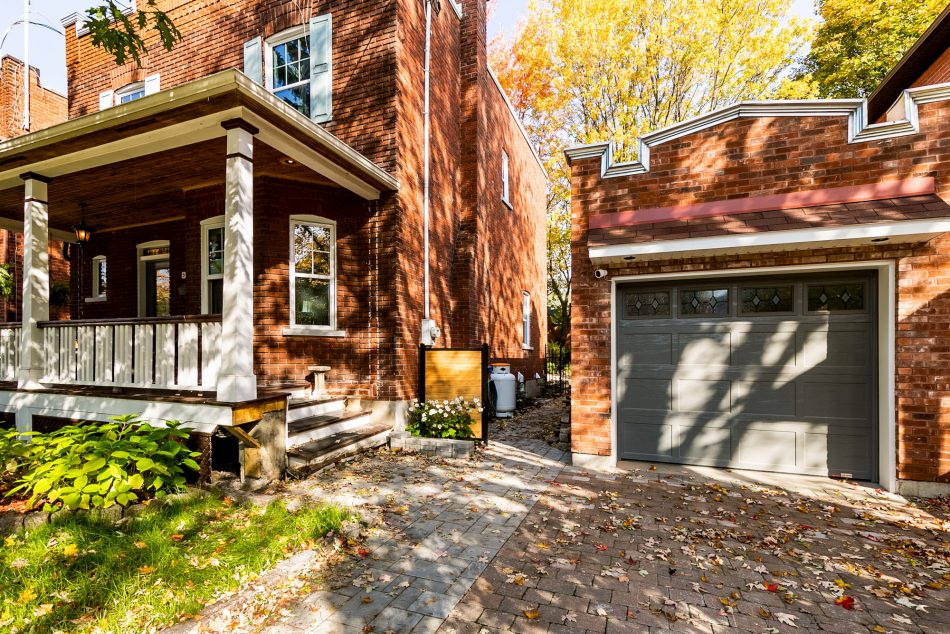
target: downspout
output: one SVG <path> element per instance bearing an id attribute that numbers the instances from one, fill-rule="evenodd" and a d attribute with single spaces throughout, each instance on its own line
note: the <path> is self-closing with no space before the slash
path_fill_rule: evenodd
<path id="1" fill-rule="evenodd" d="M 24 0 L 24 65 L 25 69 L 24 78 L 24 104 L 23 129 L 29 131 L 31 126 L 30 119 L 30 56 L 29 52 L 30 42 L 29 38 L 30 30 L 30 0 Z"/>
<path id="2" fill-rule="evenodd" d="M 437 326 L 431 318 L 430 303 L 430 148 L 430 94 L 432 5 L 436 0 L 425 0 L 425 42 L 424 65 L 423 154 L 423 250 L 424 254 L 423 287 L 424 300 L 420 342 L 426 345 L 433 345 L 441 333 Z"/>

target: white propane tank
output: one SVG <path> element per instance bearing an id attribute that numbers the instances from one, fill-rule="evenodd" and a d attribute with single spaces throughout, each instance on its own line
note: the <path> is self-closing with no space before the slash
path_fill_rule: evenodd
<path id="1" fill-rule="evenodd" d="M 507 418 L 511 417 L 513 412 L 516 408 L 516 401 L 517 379 L 510 371 L 510 365 L 506 364 L 491 364 L 491 375 L 490 379 L 496 389 L 496 400 L 495 409 L 497 418 Z"/>

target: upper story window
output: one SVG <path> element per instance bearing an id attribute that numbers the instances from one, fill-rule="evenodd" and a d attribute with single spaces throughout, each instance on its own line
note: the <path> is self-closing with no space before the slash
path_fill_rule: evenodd
<path id="1" fill-rule="evenodd" d="M 503 149 L 501 159 L 501 171 L 502 191 L 501 200 L 511 208 L 510 189 L 509 155 Z"/>
<path id="2" fill-rule="evenodd" d="M 332 39 L 331 16 L 327 14 L 312 19 L 307 23 L 279 33 L 264 41 L 259 37 L 250 40 L 244 44 L 244 72 L 250 79 L 265 86 L 268 90 L 302 114 L 317 122 L 329 122 L 332 112 Z"/>
<path id="3" fill-rule="evenodd" d="M 160 74 L 155 74 L 147 76 L 143 81 L 139 81 L 128 84 L 116 90 L 110 90 L 100 93 L 99 98 L 99 109 L 102 110 L 131 102 L 160 91 Z"/>
<path id="4" fill-rule="evenodd" d="M 336 226 L 332 221 L 313 216 L 292 216 L 291 221 L 291 249 L 290 258 L 291 274 L 290 285 L 291 327 L 313 327 L 327 329 L 336 328 Z"/>
<path id="5" fill-rule="evenodd" d="M 118 105 L 139 99 L 145 96 L 145 86 L 144 82 L 135 82 L 115 92 L 115 104 Z"/>

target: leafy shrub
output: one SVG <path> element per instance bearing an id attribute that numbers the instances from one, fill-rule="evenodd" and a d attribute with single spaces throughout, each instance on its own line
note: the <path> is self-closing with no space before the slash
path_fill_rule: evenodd
<path id="1" fill-rule="evenodd" d="M 51 285 L 50 292 L 50 305 L 60 307 L 67 306 L 69 302 L 70 292 L 69 284 L 62 282 L 55 282 Z"/>
<path id="2" fill-rule="evenodd" d="M 0 434 L 0 491 L 7 489 L 21 474 L 29 462 L 31 445 L 27 444 L 22 437 L 27 434 L 21 434 L 15 429 L 1 429 Z"/>
<path id="3" fill-rule="evenodd" d="M 13 296 L 15 285 L 13 270 L 13 266 L 10 264 L 0 264 L 0 299 L 9 299 Z"/>
<path id="4" fill-rule="evenodd" d="M 472 421 L 472 411 L 483 412 L 479 399 L 466 400 L 459 397 L 450 401 L 446 400 L 440 401 L 433 400 L 422 402 L 415 400 L 411 403 L 408 415 L 407 430 L 411 435 L 434 438 L 445 438 L 468 439 L 473 437 Z"/>
<path id="5" fill-rule="evenodd" d="M 157 428 L 136 420 L 134 416 L 114 417 L 114 423 L 86 423 L 67 426 L 47 434 L 33 434 L 27 455 L 28 465 L 9 494 L 20 492 L 31 494 L 30 506 L 42 501 L 44 510 L 50 512 L 62 507 L 70 509 L 108 508 L 116 504 L 126 506 L 144 497 L 163 497 L 168 493 L 180 490 L 185 482 L 185 468 L 195 470 L 199 468 L 194 459 L 198 454 L 189 450 L 183 443 L 189 433 L 179 428 L 179 422 L 169 422 L 167 427 Z"/>

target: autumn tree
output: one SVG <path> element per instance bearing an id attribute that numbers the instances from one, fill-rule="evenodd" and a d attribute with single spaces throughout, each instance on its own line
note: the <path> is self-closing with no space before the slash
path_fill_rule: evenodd
<path id="1" fill-rule="evenodd" d="M 92 44 L 101 48 L 114 57 L 117 64 L 123 64 L 130 59 L 140 65 L 142 56 L 146 50 L 143 35 L 151 29 L 158 34 L 163 46 L 169 51 L 182 38 L 181 34 L 167 14 L 157 8 L 157 0 L 140 0 L 133 11 L 128 10 L 128 5 L 118 0 L 106 0 L 101 4 L 87 9 L 84 19 L 86 28 L 90 31 Z"/>
<path id="2" fill-rule="evenodd" d="M 789 16 L 789 2 L 779 0 L 531 0 L 528 16 L 511 38 L 492 41 L 491 62 L 546 165 L 551 182 L 548 198 L 549 292 L 553 341 L 566 342 L 570 305 L 570 244 L 569 175 L 562 149 L 573 144 L 611 140 L 616 143 L 618 160 L 636 159 L 638 136 L 743 99 L 762 99 L 788 89 L 787 71 L 808 35 L 809 25 Z"/>
<path id="3" fill-rule="evenodd" d="M 816 83 L 819 96 L 829 98 L 867 97 L 946 5 L 948 0 L 819 0 L 818 8 L 822 21 L 817 30 L 814 41 L 798 77 L 808 77 Z"/>

